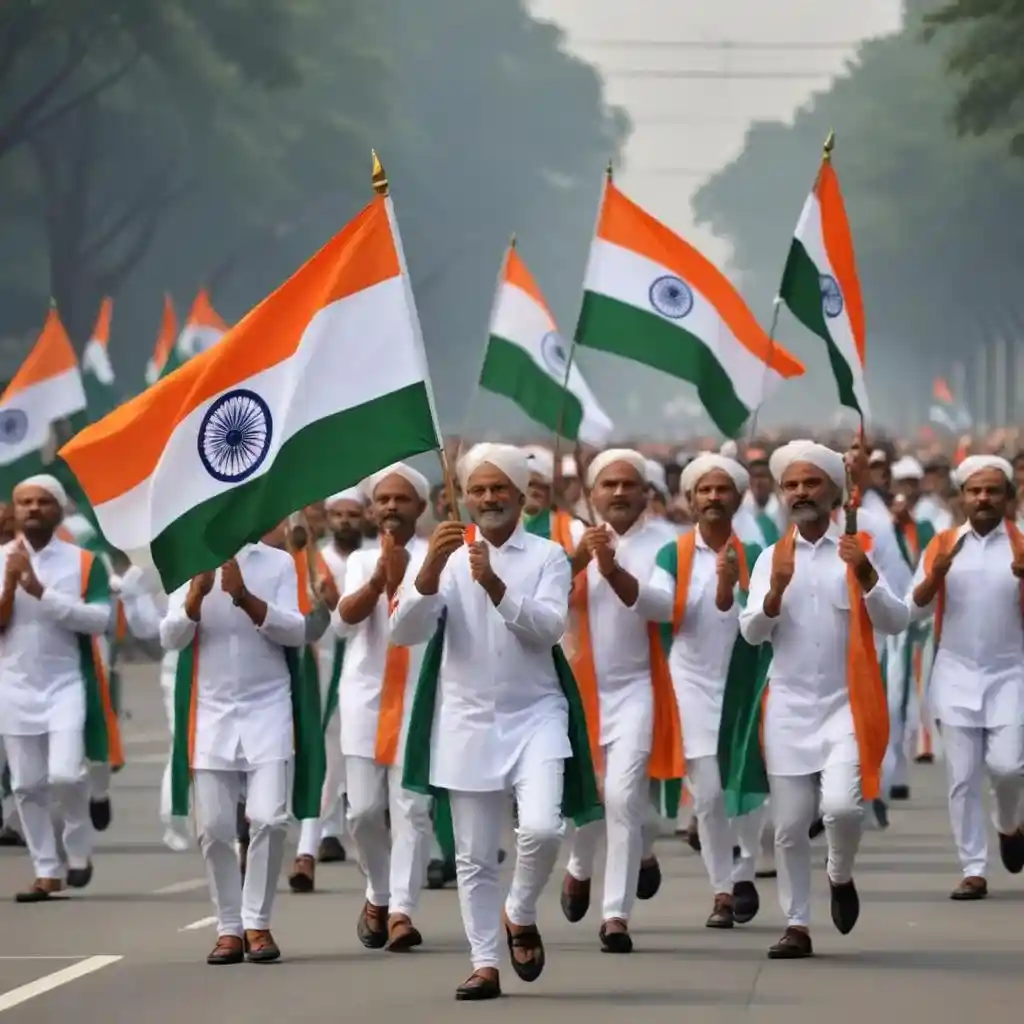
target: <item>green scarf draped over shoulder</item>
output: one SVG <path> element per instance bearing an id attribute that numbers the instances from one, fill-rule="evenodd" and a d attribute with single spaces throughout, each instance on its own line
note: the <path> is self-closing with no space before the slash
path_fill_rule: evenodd
<path id="1" fill-rule="evenodd" d="M 447 805 L 447 791 L 430 785 L 431 745 L 443 653 L 447 615 L 445 611 L 425 651 L 413 699 L 404 755 L 403 786 L 411 791 L 435 797 L 435 816 L 442 822 L 450 822 L 450 810 Z M 555 667 L 561 688 L 568 702 L 569 739 L 573 755 L 565 761 L 562 804 L 562 815 L 580 825 L 600 819 L 603 815 L 590 750 L 583 708 L 575 678 L 560 645 L 551 648 Z"/>
<path id="2" fill-rule="evenodd" d="M 85 756 L 89 762 L 108 763 L 115 768 L 120 768 L 124 761 L 111 669 L 112 655 L 112 643 L 106 635 L 77 634 L 80 667 L 85 689 L 85 715 L 84 734 Z M 82 599 L 87 604 L 112 604 L 108 570 L 103 559 L 90 551 L 80 547 Z"/>

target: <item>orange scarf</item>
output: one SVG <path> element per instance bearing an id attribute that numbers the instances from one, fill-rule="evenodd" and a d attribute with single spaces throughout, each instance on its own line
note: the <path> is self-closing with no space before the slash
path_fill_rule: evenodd
<path id="1" fill-rule="evenodd" d="M 881 789 L 881 769 L 889 738 L 889 714 L 886 694 L 874 640 L 874 629 L 865 604 L 863 592 L 851 566 L 846 566 L 850 609 L 847 660 L 847 678 L 849 697 L 860 761 L 862 795 L 865 800 L 878 799 Z M 794 555 L 796 532 L 795 528 L 786 532 L 776 545 L 773 554 L 773 564 L 782 557 Z M 857 536 L 864 550 L 871 551 L 872 537 L 862 531 Z"/>
<path id="2" fill-rule="evenodd" d="M 651 756 L 648 765 L 648 775 L 655 780 L 681 779 L 685 771 L 679 714 L 667 661 L 660 637 L 658 623 L 648 623 L 647 630 L 654 706 Z M 604 758 L 600 740 L 600 702 L 589 620 L 589 591 L 587 566 L 575 578 L 570 599 L 570 608 L 573 618 L 571 663 L 583 703 L 592 758 L 596 773 L 601 776 L 604 769 Z M 681 623 L 686 601 L 685 588 L 688 584 L 693 555 L 691 550 L 681 600 L 678 580 L 674 609 L 674 626 Z"/>
<path id="3" fill-rule="evenodd" d="M 945 554 L 951 552 L 959 538 L 960 528 L 955 527 L 937 533 L 926 549 L 924 555 L 924 566 L 926 576 L 931 574 L 936 557 L 940 551 Z M 937 592 L 935 601 L 934 630 L 936 650 L 940 644 L 945 608 L 945 580 L 943 580 Z M 1024 537 L 1014 521 L 1007 519 L 1005 525 L 1014 559 L 1024 555 Z M 1020 604 L 1022 617 L 1024 615 L 1024 579 L 1020 583 Z"/>
<path id="4" fill-rule="evenodd" d="M 571 559 L 574 552 L 574 544 L 572 538 L 571 525 L 574 518 L 568 513 L 561 510 L 552 510 L 550 522 L 551 541 L 560 545 Z"/>

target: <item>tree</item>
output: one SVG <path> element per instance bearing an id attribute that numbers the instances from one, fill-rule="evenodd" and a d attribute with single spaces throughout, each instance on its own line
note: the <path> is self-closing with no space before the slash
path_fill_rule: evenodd
<path id="1" fill-rule="evenodd" d="M 954 0 L 925 16 L 926 37 L 945 39 L 951 28 L 959 29 L 947 60 L 948 69 L 962 80 L 956 97 L 955 114 L 957 127 L 961 134 L 982 135 L 992 132 L 1009 134 L 1011 152 L 1024 158 L 1024 62 L 1020 59 L 1024 51 L 1024 4 L 1002 0 Z"/>
<path id="2" fill-rule="evenodd" d="M 820 159 L 821 145 L 831 127 L 838 131 L 835 158 L 852 226 L 867 314 L 869 387 L 877 406 L 898 416 L 930 386 L 932 373 L 948 371 L 949 359 L 964 355 L 976 340 L 1016 324 L 1024 311 L 1018 284 L 1024 269 L 1024 255 L 1006 221 L 1024 194 L 1022 167 L 1005 159 L 1004 141 L 995 136 L 958 140 L 950 122 L 951 89 L 941 50 L 923 42 L 921 21 L 910 17 L 903 32 L 863 44 L 846 73 L 797 112 L 793 124 L 759 122 L 750 129 L 741 155 L 707 182 L 694 197 L 698 218 L 734 245 L 731 266 L 755 309 L 770 310 L 792 231 Z M 779 339 L 807 356 L 811 381 L 820 380 L 822 388 L 800 387 L 811 413 L 826 415 L 834 406 L 820 347 L 802 340 L 784 312 Z"/>

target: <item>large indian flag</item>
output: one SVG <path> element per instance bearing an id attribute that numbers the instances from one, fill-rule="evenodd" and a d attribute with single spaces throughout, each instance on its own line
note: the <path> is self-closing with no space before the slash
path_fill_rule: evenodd
<path id="1" fill-rule="evenodd" d="M 225 335 L 221 341 L 72 439 L 59 453 L 85 489 L 109 543 L 143 560 L 147 550 L 168 591 L 234 555 L 245 542 L 257 540 L 292 512 L 358 482 L 391 462 L 440 447 L 419 326 L 389 199 L 379 196 L 323 249 Z"/>
<path id="2" fill-rule="evenodd" d="M 85 408 L 86 398 L 76 355 L 56 309 L 51 307 L 39 338 L 0 398 L 0 489 L 5 497 L 20 480 L 43 469 L 54 423 L 72 416 Z"/>
<path id="3" fill-rule="evenodd" d="M 805 367 L 765 333 L 736 289 L 702 254 L 629 199 L 608 180 L 586 271 L 583 305 L 576 332 L 577 344 L 637 361 L 695 385 L 706 412 L 724 434 L 734 438 L 767 395 L 784 380 L 802 375 Z"/>
<path id="4" fill-rule="evenodd" d="M 840 404 L 858 411 L 863 419 L 868 419 L 869 409 L 864 377 L 865 355 L 865 319 L 851 233 L 837 177 L 827 149 L 814 188 L 804 205 L 788 255 L 779 295 L 798 320 L 825 342 L 838 389 Z"/>
<path id="5" fill-rule="evenodd" d="M 145 379 L 147 385 L 153 384 L 158 379 L 172 352 L 177 335 L 177 318 L 172 300 L 169 294 L 165 293 L 161 323 L 153 354 L 147 364 Z"/>
<path id="6" fill-rule="evenodd" d="M 228 329 L 228 325 L 213 307 L 209 294 L 205 288 L 201 288 L 195 298 L 184 327 L 175 342 L 160 370 L 160 378 L 167 376 L 193 357 L 206 351 L 220 341 Z"/>
<path id="7" fill-rule="evenodd" d="M 533 420 L 569 439 L 603 447 L 613 432 L 613 424 L 599 404 L 576 366 L 570 368 L 566 388 L 567 347 L 536 283 L 513 244 L 507 251 L 493 309 L 485 360 L 480 379 L 481 387 L 511 399 Z"/>

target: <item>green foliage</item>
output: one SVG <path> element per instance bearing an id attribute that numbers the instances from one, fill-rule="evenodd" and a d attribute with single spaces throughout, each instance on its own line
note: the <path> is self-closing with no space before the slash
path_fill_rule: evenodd
<path id="1" fill-rule="evenodd" d="M 1024 270 L 1024 254 L 1010 225 L 1024 195 L 1024 172 L 1005 155 L 1005 141 L 996 135 L 959 140 L 950 122 L 951 84 L 946 75 L 943 50 L 924 42 L 920 22 L 912 21 L 902 33 L 863 44 L 847 72 L 798 111 L 792 124 L 759 122 L 750 129 L 741 155 L 701 187 L 694 200 L 697 216 L 733 244 L 732 267 L 754 309 L 769 309 L 801 206 L 813 180 L 828 129 L 837 130 L 835 159 L 852 227 L 867 316 L 870 391 L 904 407 L 915 387 L 926 392 L 933 373 L 947 373 L 950 358 L 962 357 L 977 337 L 1014 323 L 1023 310 L 1018 283 Z M 783 313 L 782 341 L 797 333 Z"/>
<path id="2" fill-rule="evenodd" d="M 1018 156 L 1024 155 L 1024 4 L 1010 0 L 954 0 L 924 17 L 927 38 L 945 39 L 954 28 L 954 42 L 948 57 L 948 67 L 961 81 L 956 100 L 955 113 L 957 128 L 962 134 L 983 135 L 992 132 L 1009 134 L 1011 151 Z"/>

